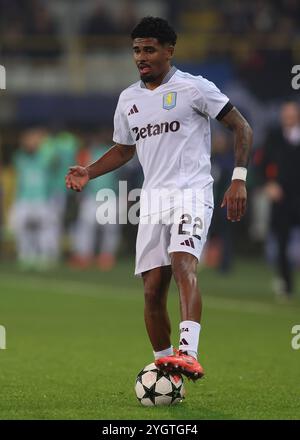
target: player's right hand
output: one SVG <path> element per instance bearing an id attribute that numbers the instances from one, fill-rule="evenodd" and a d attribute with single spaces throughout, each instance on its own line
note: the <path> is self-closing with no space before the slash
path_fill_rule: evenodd
<path id="1" fill-rule="evenodd" d="M 86 168 L 81 166 L 73 166 L 69 168 L 69 172 L 67 174 L 65 178 L 66 186 L 69 190 L 70 189 L 80 192 L 88 182 L 89 181 L 89 177 L 88 172 Z"/>
<path id="2" fill-rule="evenodd" d="M 243 180 L 233 179 L 230 186 L 225 193 L 221 206 L 221 208 L 227 206 L 227 219 L 233 222 L 240 221 L 241 217 L 245 214 L 246 210 L 247 196 L 247 192 L 245 183 Z"/>

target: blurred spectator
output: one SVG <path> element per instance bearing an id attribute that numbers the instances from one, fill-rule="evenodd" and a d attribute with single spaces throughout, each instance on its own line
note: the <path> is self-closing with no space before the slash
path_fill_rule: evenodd
<path id="1" fill-rule="evenodd" d="M 177 1 L 171 0 L 166 0 L 165 2 L 166 8 L 166 12 L 168 19 L 173 26 L 175 27 L 173 28 L 179 29 L 180 23 L 180 18 L 182 14 L 182 13 L 186 7 L 186 2 Z"/>
<path id="2" fill-rule="evenodd" d="M 49 235 L 49 215 L 48 204 L 49 196 L 48 187 L 50 167 L 52 158 L 45 149 L 41 147 L 42 140 L 45 134 L 43 130 L 39 129 L 29 129 L 22 133 L 20 144 L 20 148 L 16 153 L 14 162 L 17 180 L 15 201 L 11 215 L 11 224 L 14 230 L 16 238 L 17 252 L 18 261 L 21 267 L 25 269 L 44 269 L 48 267 L 51 262 L 51 238 Z"/>
<path id="3" fill-rule="evenodd" d="M 233 250 L 232 235 L 231 231 L 232 227 L 231 223 L 227 221 L 226 210 L 220 208 L 225 192 L 230 184 L 232 175 L 232 171 L 234 167 L 234 155 L 231 141 L 228 136 L 224 131 L 219 131 L 213 136 L 212 145 L 212 154 L 211 158 L 212 170 L 212 175 L 214 179 L 214 201 L 215 207 L 210 229 L 209 238 L 205 255 L 207 265 L 217 267 L 221 272 L 225 273 L 229 272 L 232 266 Z"/>
<path id="4" fill-rule="evenodd" d="M 107 35 L 112 34 L 117 30 L 114 23 L 113 19 L 104 1 L 102 0 L 97 0 L 96 5 L 92 13 L 87 19 L 82 28 L 82 35 L 89 36 Z"/>
<path id="5" fill-rule="evenodd" d="M 238 1 L 230 1 L 221 5 L 225 18 L 227 25 L 227 29 L 230 29 L 231 32 L 235 34 L 243 34 L 249 31 L 251 27 L 252 17 L 252 2 Z"/>
<path id="6" fill-rule="evenodd" d="M 278 7 L 272 2 L 264 0 L 257 0 L 251 3 L 254 7 L 252 11 L 252 23 L 255 30 L 265 33 L 273 31 L 275 28 L 277 19 Z"/>
<path id="7" fill-rule="evenodd" d="M 291 45 L 288 42 L 289 38 L 288 34 L 284 34 L 280 37 L 280 47 L 274 47 L 275 40 L 267 39 L 260 34 L 257 34 L 257 45 L 248 45 L 248 50 L 245 54 L 244 60 L 240 64 L 237 70 L 239 75 L 247 89 L 251 91 L 256 96 L 262 100 L 282 99 L 290 95 L 292 91 L 290 82 L 291 78 L 290 71 L 293 64 L 293 57 Z"/>
<path id="8" fill-rule="evenodd" d="M 1 45 L 0 49 L 2 56 L 8 54 L 13 54 L 18 55 L 22 54 L 23 50 L 22 45 L 22 39 L 25 33 L 25 23 L 22 14 L 24 10 L 22 6 L 22 2 L 19 0 L 0 0 L 0 31 Z"/>
<path id="9" fill-rule="evenodd" d="M 112 172 L 89 182 L 83 193 L 80 194 L 80 202 L 78 216 L 73 235 L 73 249 L 74 253 L 70 261 L 70 266 L 83 269 L 90 266 L 95 261 L 100 270 L 108 271 L 113 268 L 116 262 L 116 254 L 119 246 L 120 238 L 120 228 L 117 215 L 118 199 L 117 195 L 118 187 L 118 181 L 116 172 Z M 107 223 L 103 224 L 98 224 L 99 217 L 96 218 L 96 211 L 99 205 L 96 199 L 97 192 L 102 189 L 114 190 L 115 198 L 105 201 L 105 206 L 116 214 L 116 224 Z M 80 165 L 85 166 L 99 159 L 107 150 L 107 146 L 102 143 L 96 137 L 90 145 L 79 152 L 78 161 Z"/>
<path id="10" fill-rule="evenodd" d="M 300 19 L 300 4 L 298 0 L 281 0 L 278 5 L 280 15 L 283 17 L 286 17 L 292 20 L 295 25 L 295 31 L 297 31 L 297 27 L 296 24 L 299 23 Z"/>
<path id="11" fill-rule="evenodd" d="M 51 238 L 50 243 L 50 247 L 51 257 L 53 261 L 57 261 L 60 257 L 61 249 L 61 241 L 65 216 L 67 197 L 67 191 L 65 187 L 65 175 L 67 168 L 74 163 L 79 143 L 78 139 L 71 133 L 66 130 L 59 130 L 51 133 L 44 141 L 42 145 L 42 149 L 48 152 L 48 156 L 52 158 L 51 167 L 49 170 L 49 180 L 48 184 L 49 198 L 48 204 L 49 208 L 48 227 L 48 233 Z"/>
<path id="12" fill-rule="evenodd" d="M 58 56 L 61 52 L 60 42 L 58 36 L 58 31 L 56 23 L 45 3 L 42 3 L 38 1 L 33 1 L 32 4 L 31 19 L 26 24 L 26 35 L 30 37 L 27 50 L 27 54 L 36 58 L 49 58 Z M 39 42 L 43 43 L 39 46 Z"/>
<path id="13" fill-rule="evenodd" d="M 132 30 L 136 24 L 137 20 L 137 12 L 136 5 L 134 0 L 126 0 L 122 2 L 120 7 L 118 11 L 118 17 L 116 25 L 116 30 L 118 33 L 128 35 Z"/>
<path id="14" fill-rule="evenodd" d="M 295 102 L 287 102 L 282 105 L 280 119 L 280 128 L 270 131 L 265 142 L 264 154 L 261 163 L 263 175 L 265 182 L 265 189 L 268 196 L 272 203 L 271 216 L 271 230 L 274 235 L 277 246 L 277 265 L 279 277 L 276 287 L 278 293 L 287 296 L 293 294 L 294 286 L 292 272 L 292 263 L 289 258 L 288 253 L 288 246 L 292 228 L 296 225 L 300 225 L 300 188 L 299 181 L 300 159 L 300 111 L 299 104 Z"/>
<path id="15" fill-rule="evenodd" d="M 61 52 L 61 45 L 58 36 L 57 25 L 45 3 L 38 0 L 33 0 L 25 2 L 18 0 L 0 0 L 0 7 L 3 12 L 0 16 L 0 34 L 2 42 L 2 55 L 26 55 L 38 58 L 48 58 L 58 56 Z"/>

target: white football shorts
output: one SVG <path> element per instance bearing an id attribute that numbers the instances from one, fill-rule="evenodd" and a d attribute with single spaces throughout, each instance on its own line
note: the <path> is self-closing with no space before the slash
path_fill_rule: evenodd
<path id="1" fill-rule="evenodd" d="M 182 207 L 173 209 L 163 213 L 142 217 L 140 219 L 136 243 L 136 255 L 135 276 L 141 276 L 143 272 L 157 267 L 166 266 L 171 264 L 170 253 L 175 252 L 187 252 L 195 256 L 199 261 L 205 244 L 213 212 L 213 207 L 203 204 L 197 209 L 193 206 L 183 209 Z"/>

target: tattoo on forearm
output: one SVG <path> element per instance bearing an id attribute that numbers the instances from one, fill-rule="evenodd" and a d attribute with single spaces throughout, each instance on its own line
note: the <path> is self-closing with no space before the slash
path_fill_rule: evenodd
<path id="1" fill-rule="evenodd" d="M 246 121 L 236 130 L 235 137 L 235 143 L 234 147 L 235 153 L 235 167 L 247 167 L 249 162 L 249 158 L 252 141 L 252 131 L 248 123 Z"/>
<path id="2" fill-rule="evenodd" d="M 249 162 L 250 152 L 252 145 L 253 133 L 251 128 L 249 124 L 246 120 L 235 107 L 221 120 L 223 125 L 228 128 L 234 132 L 234 141 L 235 163 L 235 167 L 247 167 Z"/>

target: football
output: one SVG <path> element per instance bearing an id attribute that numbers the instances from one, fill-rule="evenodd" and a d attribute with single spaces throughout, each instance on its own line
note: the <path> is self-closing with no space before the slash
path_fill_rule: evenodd
<path id="1" fill-rule="evenodd" d="M 172 374 L 158 370 L 154 363 L 152 363 L 143 368 L 143 369 L 137 376 L 135 386 L 136 397 L 143 406 L 149 406 L 172 405 L 182 402 L 185 396 L 185 390 L 182 376 L 179 374 Z"/>

